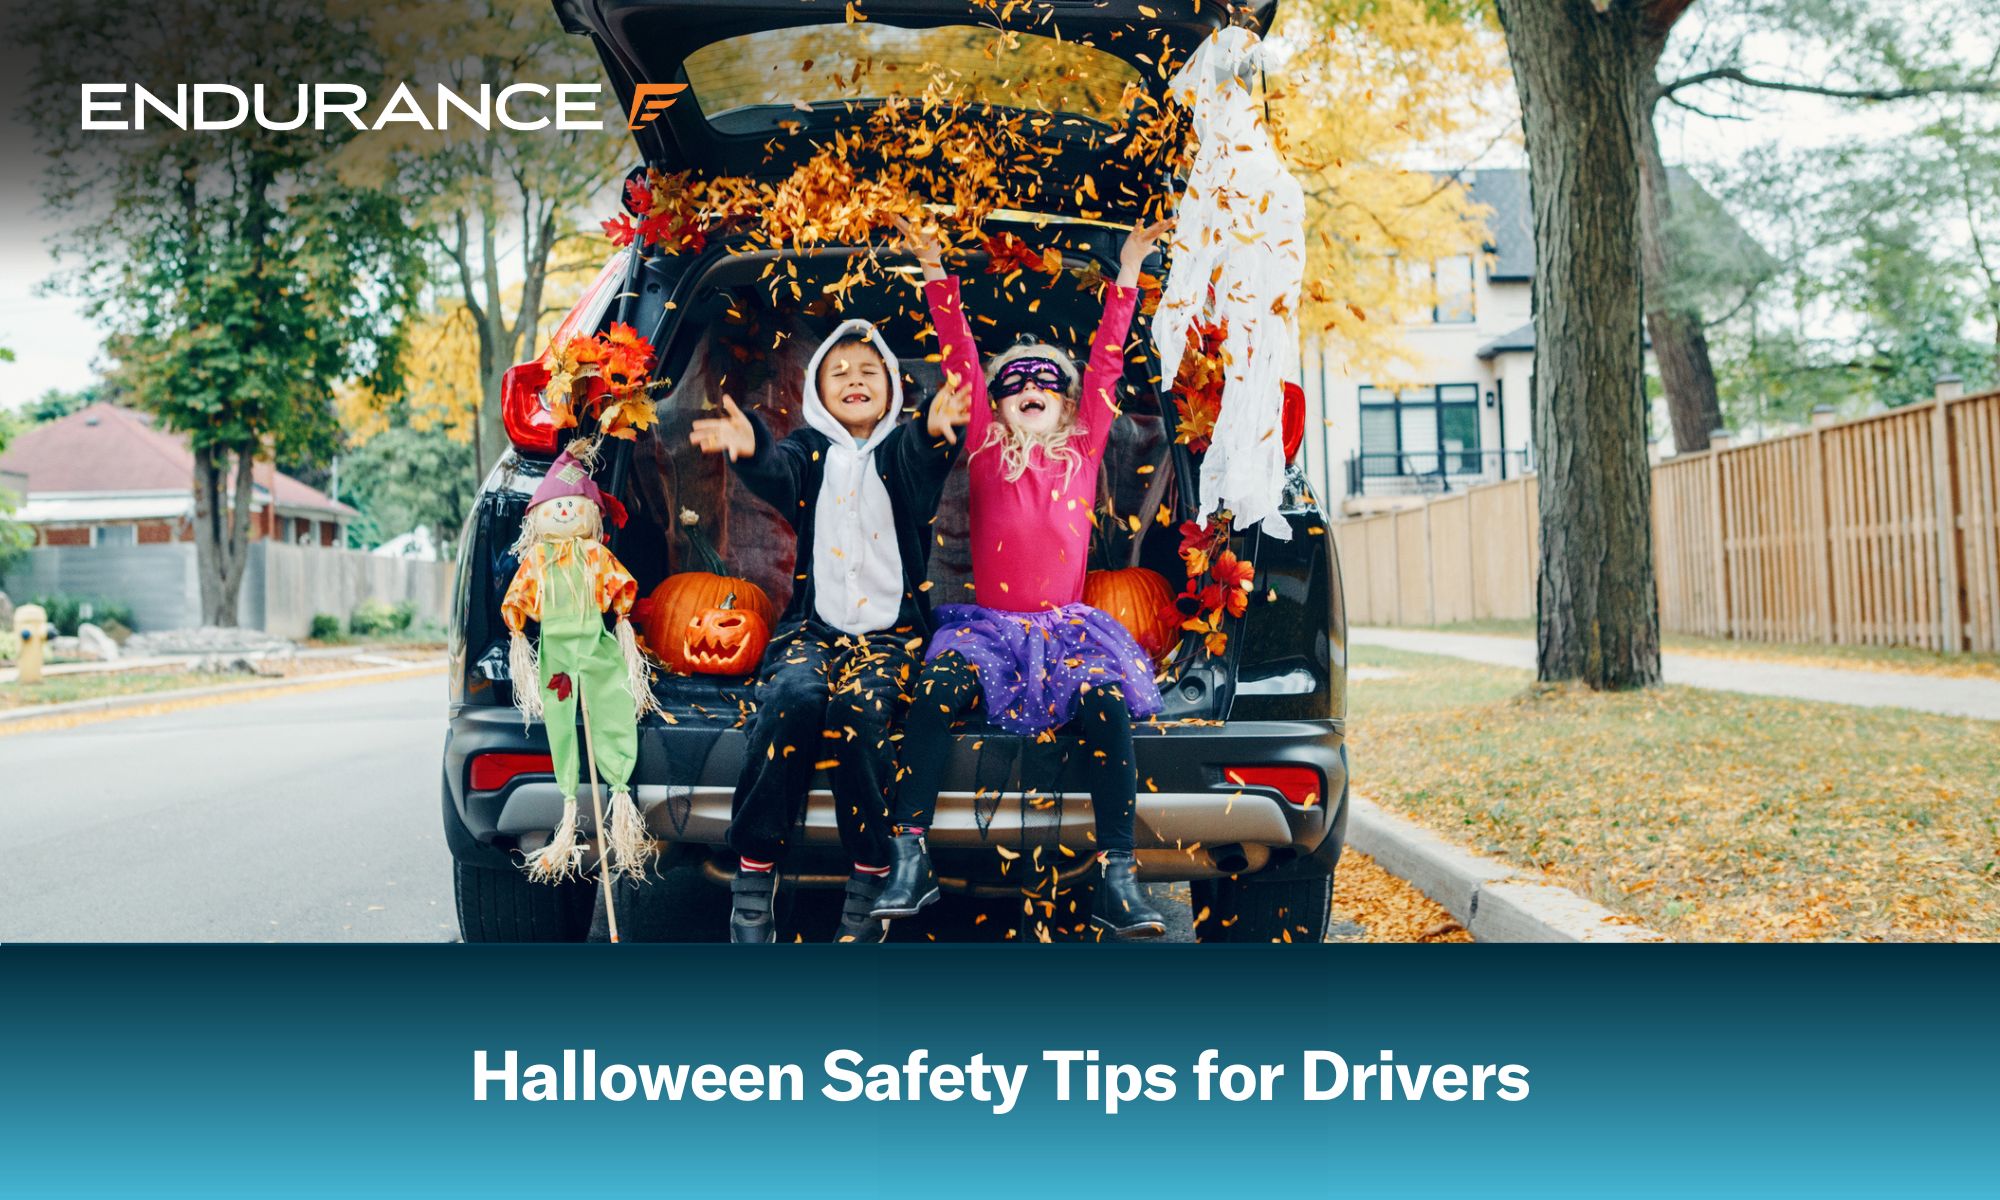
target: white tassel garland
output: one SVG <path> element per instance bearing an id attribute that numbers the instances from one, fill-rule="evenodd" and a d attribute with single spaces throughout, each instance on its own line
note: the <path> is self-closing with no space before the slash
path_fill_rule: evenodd
<path id="1" fill-rule="evenodd" d="M 556 884 L 580 875 L 585 848 L 578 835 L 577 805 L 575 800 L 565 800 L 561 821 L 546 846 L 527 855 L 526 870 L 529 878 L 537 882 Z"/>
<path id="2" fill-rule="evenodd" d="M 623 875 L 638 882 L 644 879 L 648 865 L 656 854 L 656 847 L 632 796 L 628 791 L 621 789 L 613 793 L 608 820 L 607 854 L 610 861 L 605 871 L 611 879 Z"/>

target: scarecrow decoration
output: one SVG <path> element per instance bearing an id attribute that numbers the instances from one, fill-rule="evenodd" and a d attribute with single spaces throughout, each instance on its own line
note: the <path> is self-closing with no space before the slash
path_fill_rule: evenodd
<path id="1" fill-rule="evenodd" d="M 502 616 L 511 632 L 509 660 L 515 701 L 525 720 L 542 716 L 565 809 L 549 843 L 526 858 L 529 877 L 553 884 L 580 873 L 585 851 L 577 830 L 578 720 L 580 714 L 603 873 L 641 878 L 655 850 L 629 788 L 637 750 L 637 720 L 644 712 L 657 711 L 647 666 L 628 616 L 636 598 L 636 582 L 602 541 L 604 518 L 622 528 L 626 511 L 617 499 L 602 492 L 590 475 L 591 444 L 577 441 L 561 454 L 531 498 L 514 551 L 521 562 L 502 603 Z M 597 785 L 600 771 L 612 790 L 608 824 Z M 539 649 L 526 635 L 528 621 L 539 621 Z M 616 926 L 607 889 L 607 911 L 615 941 Z M 606 613 L 616 615 L 615 632 L 605 630 Z"/>

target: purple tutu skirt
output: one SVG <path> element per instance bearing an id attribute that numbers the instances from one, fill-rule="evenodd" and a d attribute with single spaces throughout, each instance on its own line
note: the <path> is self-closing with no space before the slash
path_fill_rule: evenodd
<path id="1" fill-rule="evenodd" d="M 1035 612 L 1013 612 L 968 605 L 941 605 L 935 610 L 939 626 L 926 653 L 927 662 L 947 653 L 958 653 L 976 666 L 989 722 L 1009 733 L 1031 735 L 1062 726 L 1071 719 L 1081 687 L 1119 687 L 1134 718 L 1156 715 L 1163 707 L 1150 659 L 1120 623 L 1102 611 L 1078 602 L 1058 609 Z"/>

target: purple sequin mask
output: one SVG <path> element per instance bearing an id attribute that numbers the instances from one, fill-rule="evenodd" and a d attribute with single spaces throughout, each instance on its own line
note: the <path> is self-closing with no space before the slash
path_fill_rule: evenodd
<path id="1" fill-rule="evenodd" d="M 1032 387 L 1037 387 L 1051 392 L 1064 393 L 1068 385 L 1068 376 L 1054 360 L 1040 357 L 1019 357 L 1011 360 L 1001 367 L 989 386 L 989 394 L 996 401 L 1015 395 Z"/>

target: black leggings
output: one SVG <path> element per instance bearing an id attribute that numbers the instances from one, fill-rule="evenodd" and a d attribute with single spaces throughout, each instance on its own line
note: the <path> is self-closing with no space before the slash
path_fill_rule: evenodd
<path id="1" fill-rule="evenodd" d="M 926 666 L 916 687 L 905 723 L 901 757 L 904 772 L 896 793 L 893 821 L 899 826 L 927 827 L 932 820 L 951 746 L 950 727 L 982 704 L 982 690 L 973 664 L 954 652 L 941 655 Z M 1133 851 L 1136 779 L 1130 716 L 1121 689 L 1111 685 L 1082 692 L 1067 730 L 1082 737 L 1099 851 Z"/>

